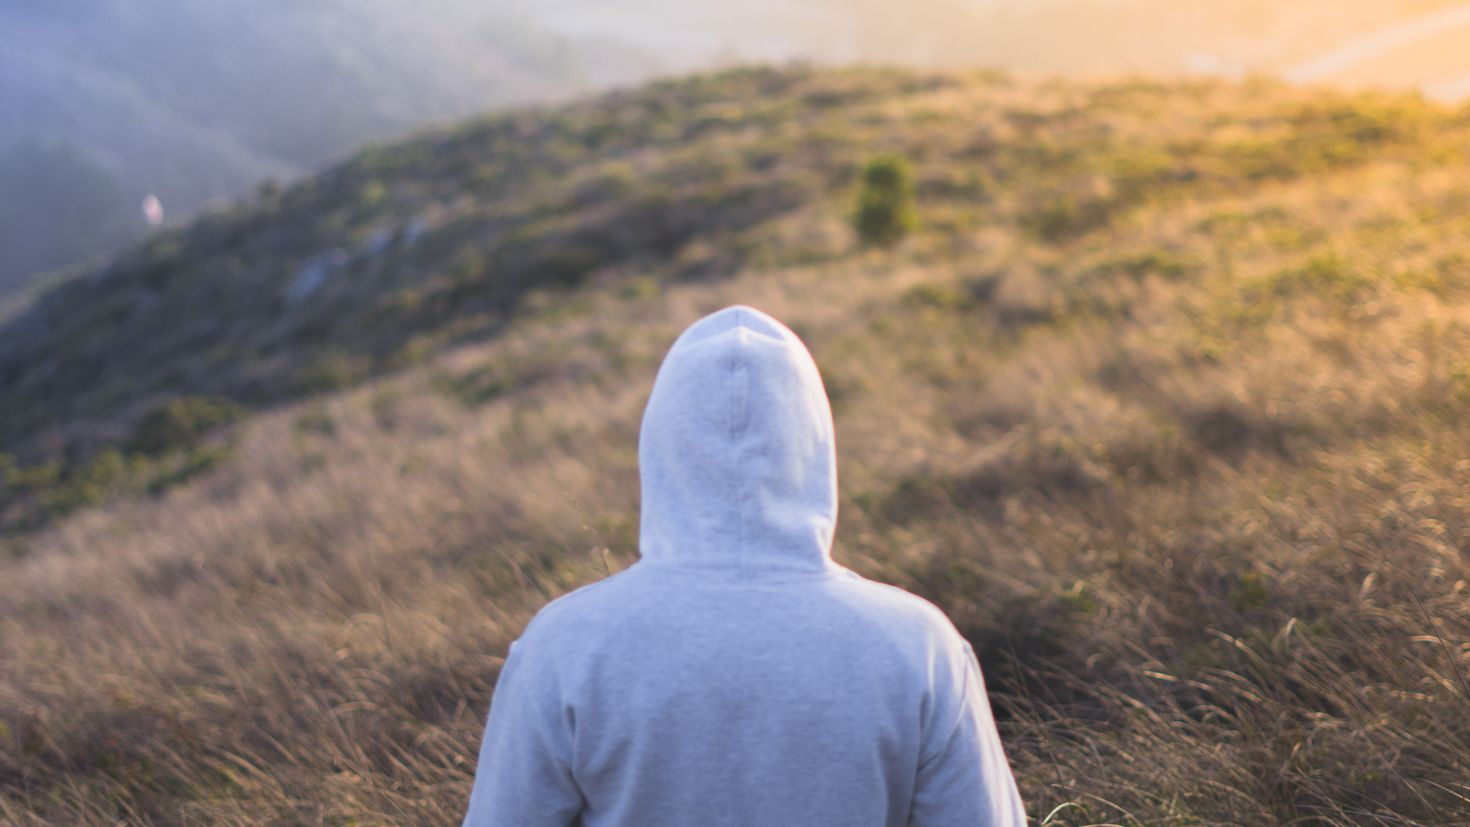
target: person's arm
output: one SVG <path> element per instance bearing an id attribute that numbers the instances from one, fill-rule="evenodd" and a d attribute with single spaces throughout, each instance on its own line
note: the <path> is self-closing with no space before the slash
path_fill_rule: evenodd
<path id="1" fill-rule="evenodd" d="M 469 804 L 463 827 L 568 827 L 576 821 L 584 802 L 570 768 L 571 730 L 562 713 L 555 680 L 533 652 L 527 652 L 525 642 L 513 642 L 501 670 L 492 699 Z"/>
<path id="2" fill-rule="evenodd" d="M 963 652 L 937 690 L 944 698 L 937 704 L 936 724 L 926 735 L 918 769 L 910 823 L 911 827 L 1023 827 L 1026 823 L 1024 808 L 1010 767 L 1006 759 L 990 707 L 980 667 L 971 646 L 961 639 Z"/>

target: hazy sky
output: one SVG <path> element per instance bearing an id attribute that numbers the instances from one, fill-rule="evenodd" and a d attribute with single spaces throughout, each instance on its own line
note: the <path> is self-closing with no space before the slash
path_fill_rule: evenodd
<path id="1" fill-rule="evenodd" d="M 801 55 L 827 60 L 866 60 L 1001 66 L 1021 70 L 1079 73 L 1142 71 L 1161 73 L 1240 73 L 1254 71 L 1293 76 L 1303 81 L 1417 87 L 1447 95 L 1470 82 L 1470 4 L 1438 0 L 980 0 L 807 0 L 803 3 L 756 0 L 736 4 L 679 0 L 634 0 L 614 6 L 591 0 L 554 0 L 522 11 L 550 30 L 576 35 L 595 34 L 639 44 L 676 67 L 695 65 L 720 54 L 748 59 Z"/>

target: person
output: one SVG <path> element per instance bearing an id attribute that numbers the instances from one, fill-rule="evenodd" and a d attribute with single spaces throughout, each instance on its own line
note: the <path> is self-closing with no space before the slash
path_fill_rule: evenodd
<path id="1" fill-rule="evenodd" d="M 1023 826 L 1025 813 L 990 710 L 982 672 L 973 650 L 939 608 L 907 591 L 861 577 L 830 557 L 838 503 L 833 419 L 818 368 L 800 338 L 781 322 L 751 306 L 735 305 L 701 318 L 679 335 L 660 367 L 642 419 L 638 448 L 641 491 L 640 558 L 632 566 L 544 605 L 510 647 L 495 686 L 464 827 L 734 827 Z"/>

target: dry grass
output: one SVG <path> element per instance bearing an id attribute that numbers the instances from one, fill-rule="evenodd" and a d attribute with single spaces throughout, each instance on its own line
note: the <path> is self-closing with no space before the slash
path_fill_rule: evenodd
<path id="1" fill-rule="evenodd" d="M 1466 592 L 1470 522 L 1470 268 L 1463 264 L 1470 165 L 1441 146 L 1468 136 L 1457 113 L 1425 109 L 1433 128 L 1356 157 L 1257 178 L 1231 178 L 1182 147 L 1219 138 L 1211 125 L 1312 104 L 1304 93 L 1236 87 L 996 85 L 993 78 L 882 98 L 851 115 L 882 120 L 915 160 L 925 229 L 892 252 L 861 251 L 840 226 L 841 198 L 812 203 L 762 228 L 775 250 L 734 279 L 639 282 L 636 268 L 610 269 L 573 291 L 532 292 L 507 328 L 366 384 L 263 411 L 244 425 L 234 459 L 158 498 L 128 497 L 76 513 L 27 540 L 27 554 L 0 565 L 0 822 L 28 824 L 452 824 L 461 816 L 499 656 L 539 604 L 636 559 L 637 421 L 663 351 L 686 323 L 729 302 L 748 302 L 790 322 L 812 347 L 835 401 L 842 495 L 837 557 L 849 567 L 925 594 L 945 608 L 980 650 L 1031 815 L 1050 824 L 1470 824 L 1470 608 Z M 1159 178 L 1125 204 L 1115 149 L 1093 158 L 1106 187 L 1064 175 L 1028 185 L 1015 156 L 1044 149 L 1059 157 L 1143 135 L 1193 176 Z M 527 366 L 534 380 L 481 396 L 474 383 Z M 985 196 L 936 194 L 969 171 L 987 180 Z M 1031 221 L 1046 193 L 1084 205 Z M 828 252 L 793 263 L 780 253 L 817 238 Z M 1074 225 L 1095 195 L 1112 213 Z"/>

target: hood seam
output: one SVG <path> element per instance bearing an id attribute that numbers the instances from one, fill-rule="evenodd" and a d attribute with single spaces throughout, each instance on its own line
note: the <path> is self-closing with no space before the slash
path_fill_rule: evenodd
<path id="1" fill-rule="evenodd" d="M 737 347 L 730 371 L 731 389 L 731 439 L 736 458 L 737 472 L 735 476 L 737 505 L 736 512 L 736 529 L 737 569 L 741 575 L 748 575 L 750 566 L 747 553 L 745 537 L 746 509 L 746 487 L 743 473 L 745 460 L 739 435 L 740 425 L 738 414 L 743 388 L 736 381 L 736 376 L 741 366 L 743 348 Z M 737 346 L 743 344 L 738 331 L 744 327 L 743 313 L 737 307 L 734 314 Z"/>

